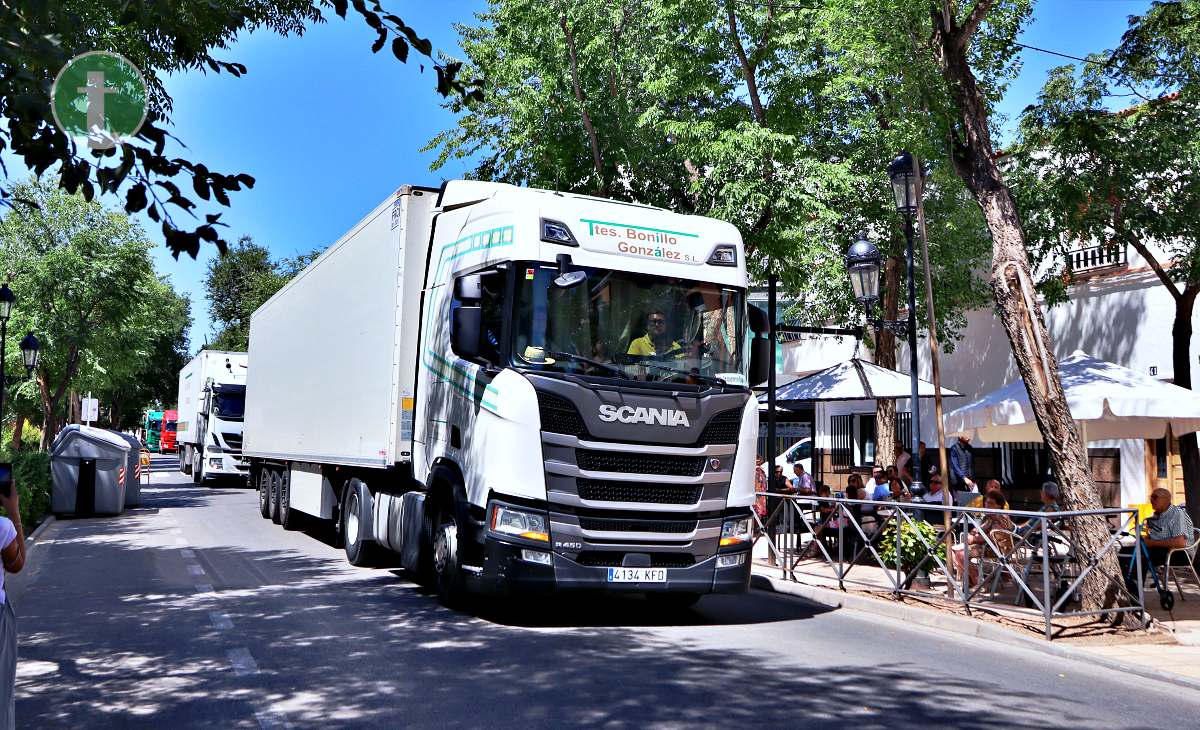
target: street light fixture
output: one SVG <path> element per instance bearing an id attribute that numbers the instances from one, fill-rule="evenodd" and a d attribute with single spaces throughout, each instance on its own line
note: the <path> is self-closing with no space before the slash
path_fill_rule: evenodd
<path id="1" fill-rule="evenodd" d="M 917 210 L 918 200 L 918 177 L 915 171 L 913 156 L 905 150 L 888 165 L 888 175 L 891 181 L 896 203 L 897 211 L 907 216 L 915 214 Z"/>
<path id="2" fill-rule="evenodd" d="M 0 288 L 0 321 L 6 322 L 10 317 L 12 308 L 15 301 L 15 295 L 5 282 Z"/>
<path id="3" fill-rule="evenodd" d="M 38 338 L 30 332 L 21 341 L 19 346 L 21 351 L 26 371 L 26 378 L 31 377 L 33 370 L 37 367 L 40 351 L 40 344 Z"/>
<path id="4" fill-rule="evenodd" d="M 913 237 L 913 217 L 918 210 L 920 182 L 913 156 L 905 150 L 888 165 L 888 172 L 896 202 L 897 211 L 905 217 L 907 295 L 907 318 L 903 320 L 889 320 L 877 319 L 872 316 L 873 307 L 879 299 L 879 273 L 882 257 L 876 247 L 867 238 L 864 231 L 846 253 L 845 260 L 856 299 L 865 307 L 868 322 L 877 329 L 884 329 L 898 336 L 907 335 L 910 359 L 911 413 L 911 438 L 910 449 L 913 479 L 911 490 L 914 495 L 924 494 L 925 489 L 922 483 L 919 451 L 920 431 L 914 262 Z"/>
<path id="5" fill-rule="evenodd" d="M 882 258 L 878 250 L 863 231 L 848 250 L 845 259 L 855 297 L 869 312 L 874 303 L 879 300 L 879 272 Z"/>

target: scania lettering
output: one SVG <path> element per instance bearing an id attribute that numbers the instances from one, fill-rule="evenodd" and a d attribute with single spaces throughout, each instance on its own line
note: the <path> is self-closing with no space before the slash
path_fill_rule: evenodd
<path id="1" fill-rule="evenodd" d="M 261 514 L 291 530 L 308 521 L 330 521 L 350 563 L 371 564 L 384 551 L 397 552 L 401 566 L 430 580 L 447 603 L 473 592 L 496 594 L 574 590 L 636 592 L 684 606 L 706 593 L 744 591 L 748 584 L 758 411 L 749 386 L 764 381 L 769 362 L 764 317 L 746 304 L 747 280 L 739 231 L 725 222 L 589 197 L 473 181 L 450 181 L 440 189 L 405 186 L 379 205 L 253 314 L 250 326 L 244 444 Z M 650 245 L 678 256 L 629 255 Z"/>
<path id="2" fill-rule="evenodd" d="M 219 478 L 245 480 L 249 470 L 241 452 L 246 388 L 247 353 L 209 350 L 202 350 L 179 373 L 177 437 L 180 472 L 191 474 L 195 483 L 204 484 Z"/>
<path id="3" fill-rule="evenodd" d="M 599 410 L 599 418 L 606 422 L 618 421 L 624 423 L 643 423 L 652 424 L 656 423 L 660 425 L 690 427 L 686 413 L 679 410 L 636 408 L 626 406 L 618 407 L 610 405 L 600 405 Z"/>

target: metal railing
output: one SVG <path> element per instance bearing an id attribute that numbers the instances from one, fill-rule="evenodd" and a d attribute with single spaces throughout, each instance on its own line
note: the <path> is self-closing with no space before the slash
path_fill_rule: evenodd
<path id="1" fill-rule="evenodd" d="M 1127 546 L 1140 551 L 1141 521 L 1137 509 L 1038 512 L 910 502 L 890 502 L 770 493 L 774 511 L 762 520 L 755 514 L 759 539 L 767 541 L 768 551 L 786 579 L 799 582 L 802 577 L 835 582 L 841 591 L 851 584 L 886 590 L 896 597 L 906 595 L 955 601 L 969 613 L 974 610 L 1039 616 L 1048 640 L 1053 638 L 1056 620 L 1136 612 L 1143 626 L 1147 625 L 1144 601 L 1142 560 L 1132 560 L 1130 570 L 1136 571 L 1136 595 L 1127 589 L 1123 566 L 1115 576 L 1103 568 L 1103 559 Z M 1099 571 L 1112 595 L 1118 596 L 1117 606 L 1085 611 L 1075 596 L 1085 579 Z M 1109 536 L 1097 551 L 1084 550 L 1074 532 L 1079 520 L 1099 516 L 1109 525 Z M 856 569 L 876 567 L 874 579 L 851 577 Z M 932 577 L 939 575 L 946 581 L 943 592 L 933 591 Z M 1001 595 L 1002 581 L 1015 587 L 1015 595 Z M 907 535 L 915 538 L 916 550 L 904 550 Z M 922 575 L 929 581 L 927 589 L 914 585 Z M 1012 530 L 997 526 L 1013 522 Z"/>

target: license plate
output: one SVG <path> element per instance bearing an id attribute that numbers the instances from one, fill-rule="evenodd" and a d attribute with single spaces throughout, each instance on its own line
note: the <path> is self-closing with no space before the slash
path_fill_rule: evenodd
<path id="1" fill-rule="evenodd" d="M 663 568 L 645 568 L 613 567 L 608 569 L 607 581 L 619 583 L 665 583 L 667 578 L 667 570 Z"/>

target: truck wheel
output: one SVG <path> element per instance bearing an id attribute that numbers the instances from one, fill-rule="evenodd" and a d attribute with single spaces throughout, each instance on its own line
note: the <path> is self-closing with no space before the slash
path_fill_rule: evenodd
<path id="1" fill-rule="evenodd" d="M 279 521 L 282 527 L 286 530 L 295 530 L 300 529 L 302 517 L 301 514 L 295 511 L 290 508 L 290 475 L 289 471 L 285 469 L 281 476 L 279 495 Z"/>
<path id="2" fill-rule="evenodd" d="M 279 498 L 280 476 L 275 470 L 271 470 L 268 494 L 268 499 L 269 517 L 273 523 L 279 524 Z"/>
<path id="3" fill-rule="evenodd" d="M 440 602 L 447 607 L 456 607 L 461 605 L 465 597 L 466 590 L 459 546 L 459 524 L 453 508 L 442 510 L 433 537 L 433 564 L 435 584 Z"/>
<path id="4" fill-rule="evenodd" d="M 378 562 L 380 548 L 374 541 L 365 537 L 366 526 L 370 524 L 371 515 L 367 507 L 369 494 L 366 485 L 357 478 L 349 479 L 344 489 L 341 510 L 341 532 L 347 559 L 350 564 L 358 567 L 371 566 Z"/>
<path id="5" fill-rule="evenodd" d="M 646 593 L 647 599 L 652 603 L 665 609 L 681 610 L 691 608 L 699 601 L 703 594 L 686 592 L 677 592 L 657 593 Z"/>
<path id="6" fill-rule="evenodd" d="M 260 513 L 264 519 L 270 518 L 269 494 L 270 490 L 270 470 L 266 468 L 260 468 L 258 474 L 258 484 L 257 484 Z"/>
<path id="7" fill-rule="evenodd" d="M 185 459 L 185 453 L 186 449 L 179 449 L 177 454 L 178 460 L 178 468 L 180 472 L 186 474 L 188 473 L 186 468 Z"/>

